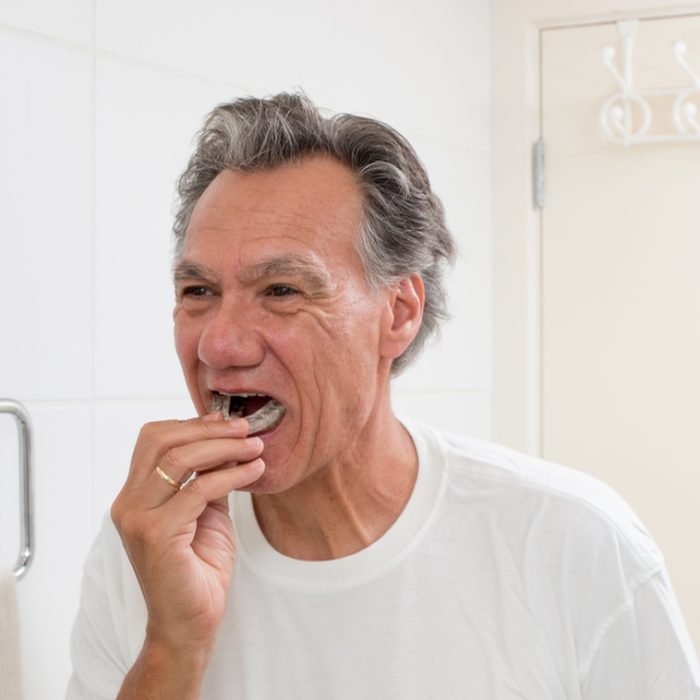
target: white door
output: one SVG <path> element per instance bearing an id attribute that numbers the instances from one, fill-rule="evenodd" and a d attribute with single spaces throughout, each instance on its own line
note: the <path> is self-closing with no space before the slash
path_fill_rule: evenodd
<path id="1" fill-rule="evenodd" d="M 700 649 L 700 141 L 657 141 L 623 146 L 610 140 L 600 122 L 600 110 L 605 98 L 620 89 L 601 59 L 601 48 L 615 46 L 618 67 L 623 59 L 618 24 L 611 22 L 588 26 L 547 29 L 542 32 L 541 76 L 542 96 L 542 131 L 546 156 L 546 200 L 542 215 L 542 456 L 587 471 L 615 487 L 637 511 L 665 553 L 670 574 L 696 645 Z M 639 21 L 631 55 L 632 89 L 672 88 L 677 91 L 692 86 L 692 79 L 673 56 L 672 45 L 681 39 L 686 45 L 685 61 L 700 75 L 700 15 Z M 674 95 L 647 96 L 653 119 L 647 136 L 671 135 L 676 128 L 671 117 Z M 634 129 L 644 112 L 638 103 L 629 114 Z M 700 116 L 700 82 L 692 99 Z"/>

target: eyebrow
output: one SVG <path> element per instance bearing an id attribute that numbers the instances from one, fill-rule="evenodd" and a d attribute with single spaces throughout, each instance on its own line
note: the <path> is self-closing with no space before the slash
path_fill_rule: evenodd
<path id="1" fill-rule="evenodd" d="M 324 288 L 330 286 L 330 277 L 326 271 L 313 256 L 301 253 L 288 253 L 267 258 L 251 266 L 244 271 L 242 277 L 247 281 L 252 281 L 263 278 L 277 275 L 299 277 L 303 278 L 317 288 Z"/>
<path id="2" fill-rule="evenodd" d="M 331 286 L 330 276 L 314 257 L 303 253 L 289 253 L 268 257 L 244 269 L 241 275 L 244 282 L 250 282 L 267 277 L 280 275 L 285 276 L 302 277 L 314 287 L 318 289 L 323 289 Z M 188 260 L 181 260 L 175 266 L 173 271 L 175 283 L 186 279 L 201 279 L 213 281 L 217 279 L 217 275 L 207 267 Z"/>
<path id="3" fill-rule="evenodd" d="M 173 267 L 173 277 L 175 282 L 187 279 L 198 279 L 215 280 L 216 276 L 211 270 L 204 266 L 199 265 L 193 262 L 185 260 L 181 260 Z"/>

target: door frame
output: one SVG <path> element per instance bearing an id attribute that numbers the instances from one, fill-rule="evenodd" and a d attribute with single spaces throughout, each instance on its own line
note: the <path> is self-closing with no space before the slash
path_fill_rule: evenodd
<path id="1" fill-rule="evenodd" d="M 533 204 L 533 146 L 540 137 L 540 35 L 543 30 L 638 18 L 676 17 L 700 12 L 700 2 L 681 3 L 664 0 L 616 0 L 616 11 L 610 11 L 610 0 L 492 0 L 492 96 L 491 103 L 492 125 L 491 143 L 492 163 L 491 181 L 492 199 L 493 308 L 492 405 L 492 440 L 536 456 L 542 455 L 542 433 L 541 360 L 542 356 L 541 213 Z"/>

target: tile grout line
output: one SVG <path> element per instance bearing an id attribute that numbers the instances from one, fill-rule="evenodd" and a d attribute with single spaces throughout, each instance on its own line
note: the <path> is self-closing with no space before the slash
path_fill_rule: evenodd
<path id="1" fill-rule="evenodd" d="M 91 377 L 90 412 L 90 470 L 91 486 L 90 509 L 90 527 L 93 531 L 97 523 L 95 508 L 97 483 L 96 473 L 97 463 L 96 455 L 95 418 L 96 370 L 96 264 L 97 256 L 96 252 L 97 230 L 97 134 L 97 66 L 96 43 L 96 24 L 97 0 L 91 0 L 92 21 L 91 26 L 91 167 L 91 288 L 91 364 L 90 369 Z"/>
<path id="2" fill-rule="evenodd" d="M 69 398 L 65 397 L 51 398 L 40 398 L 34 397 L 22 399 L 25 403 L 40 404 L 75 404 L 86 403 L 94 409 L 108 404 L 153 403 L 185 402 L 189 404 L 192 398 L 185 394 L 177 396 L 173 395 L 135 396 L 95 396 L 94 394 L 88 397 Z M 473 387 L 460 389 L 450 389 L 394 388 L 393 393 L 397 395 L 462 395 L 487 394 L 491 391 L 489 387 Z"/>
<path id="3" fill-rule="evenodd" d="M 92 2 L 93 12 L 92 45 L 88 46 L 77 41 L 73 41 L 31 30 L 0 23 L 0 34 L 4 33 L 10 35 L 47 44 L 56 47 L 87 53 L 95 60 L 99 58 L 107 59 L 122 65 L 158 71 L 180 78 L 217 85 L 224 85 L 232 91 L 232 96 L 256 94 L 256 89 L 241 83 L 235 83 L 223 76 L 218 76 L 203 72 L 188 70 L 175 66 L 107 49 L 98 49 L 96 43 L 96 2 Z M 415 139 L 443 149 L 460 150 L 470 157 L 480 158 L 489 157 L 489 148 L 465 147 L 453 140 L 441 139 L 433 133 L 424 132 L 422 128 L 408 129 L 407 134 Z"/>
<path id="4" fill-rule="evenodd" d="M 214 85 L 224 84 L 233 90 L 248 94 L 254 92 L 252 88 L 239 83 L 235 83 L 223 77 L 218 77 L 205 72 L 200 72 L 188 70 L 156 61 L 146 59 L 106 49 L 96 49 L 96 53 L 99 58 L 108 59 L 123 65 L 159 71 L 175 77 L 180 77 Z"/>
<path id="5" fill-rule="evenodd" d="M 170 401 L 191 400 L 191 396 L 184 392 L 180 394 L 161 394 L 124 396 L 124 395 L 99 395 L 69 397 L 65 396 L 50 398 L 28 397 L 24 399 L 28 402 L 47 402 L 68 403 L 83 402 L 92 400 L 96 403 L 114 403 L 135 401 L 140 402 Z M 454 394 L 490 392 L 490 386 L 472 386 L 444 388 L 438 387 L 426 388 L 420 387 L 393 387 L 391 392 L 402 393 Z"/>
<path id="6" fill-rule="evenodd" d="M 88 55 L 95 60 L 99 58 L 106 58 L 124 65 L 155 70 L 192 80 L 214 84 L 224 84 L 230 87 L 234 92 L 251 93 L 253 88 L 240 84 L 235 83 L 223 77 L 218 78 L 207 73 L 188 70 L 167 64 L 141 58 L 124 53 L 97 48 L 96 39 L 96 30 L 97 24 L 95 0 L 92 1 L 93 17 L 91 32 L 92 36 L 89 45 L 36 31 L 6 24 L 0 23 L 0 35 L 4 34 L 27 40 L 34 41 L 58 48 L 76 51 Z"/>
<path id="7" fill-rule="evenodd" d="M 107 396 L 95 396 L 92 395 L 83 397 L 67 397 L 45 398 L 34 397 L 22 398 L 22 402 L 36 404 L 85 404 L 95 406 L 112 403 L 134 403 L 191 401 L 189 397 L 185 395 L 177 396 L 132 396 L 123 397 L 115 396 L 111 397 Z"/>
<path id="8" fill-rule="evenodd" d="M 39 42 L 66 49 L 75 50 L 84 53 L 91 53 L 93 48 L 78 41 L 74 41 L 45 33 L 16 26 L 6 24 L 0 22 L 0 33 L 20 38 Z"/>
<path id="9" fill-rule="evenodd" d="M 32 30 L 0 23 L 0 32 L 29 40 L 37 41 L 57 47 L 79 51 L 100 58 L 105 58 L 123 65 L 159 71 L 177 77 L 217 85 L 225 85 L 232 90 L 234 94 L 253 94 L 257 91 L 252 86 L 234 82 L 223 76 L 212 75 L 204 71 L 189 70 L 153 60 L 146 59 L 117 51 L 97 48 L 96 41 L 96 4 L 93 0 L 93 13 L 92 42 L 91 46 Z M 441 139 L 431 132 L 426 132 L 419 128 L 407 130 L 407 134 L 416 140 L 425 142 L 438 147 L 452 150 L 456 148 L 468 155 L 479 158 L 488 157 L 490 152 L 488 148 L 465 147 L 453 140 Z"/>

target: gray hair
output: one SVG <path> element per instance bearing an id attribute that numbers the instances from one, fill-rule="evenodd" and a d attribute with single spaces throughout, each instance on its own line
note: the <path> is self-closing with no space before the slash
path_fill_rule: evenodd
<path id="1" fill-rule="evenodd" d="M 422 325 L 410 347 L 393 364 L 391 373 L 396 374 L 414 359 L 447 314 L 443 276 L 445 266 L 455 258 L 455 243 L 446 225 L 442 204 L 431 188 L 427 174 L 411 145 L 396 131 L 382 122 L 350 114 L 341 114 L 325 117 L 305 95 L 284 93 L 264 99 L 243 98 L 217 107 L 210 113 L 197 137 L 195 151 L 177 184 L 178 201 L 175 212 L 174 230 L 177 256 L 181 253 L 187 228 L 198 198 L 222 170 L 251 171 L 270 169 L 316 155 L 326 155 L 334 158 L 355 173 L 364 196 L 363 224 L 358 243 L 358 250 L 364 265 L 367 284 L 373 289 L 394 284 L 416 272 L 423 278 L 426 296 Z"/>

